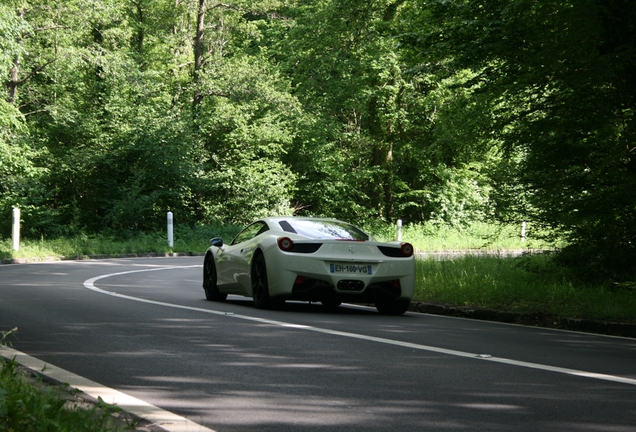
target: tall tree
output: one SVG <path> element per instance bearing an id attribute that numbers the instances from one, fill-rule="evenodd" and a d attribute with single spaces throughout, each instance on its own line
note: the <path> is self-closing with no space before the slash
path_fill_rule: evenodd
<path id="1" fill-rule="evenodd" d="M 38 152 L 25 157 L 45 172 L 34 188 L 22 189 L 27 232 L 53 234 L 65 231 L 150 230 L 162 226 L 166 210 L 176 211 L 185 224 L 217 218 L 242 221 L 273 211 L 287 211 L 296 178 L 280 160 L 293 132 L 293 119 L 299 111 L 287 84 L 267 58 L 258 53 L 259 23 L 270 18 L 269 10 L 280 3 L 273 1 L 239 1 L 232 4 L 194 0 L 28 0 L 11 5 L 10 37 L 3 39 L 16 55 L 1 59 L 8 92 L 3 104 L 25 114 L 30 146 Z M 34 30 L 23 31 L 11 22 L 24 23 Z"/>
<path id="2" fill-rule="evenodd" d="M 0 215 L 0 233 L 9 232 L 11 223 L 11 208 L 16 206 L 23 207 L 25 194 L 36 186 L 41 172 L 33 165 L 33 159 L 36 155 L 28 139 L 28 133 L 25 123 L 25 119 L 19 109 L 20 103 L 18 89 L 21 80 L 20 67 L 27 52 L 24 41 L 33 31 L 29 24 L 24 18 L 25 13 L 24 4 L 20 3 L 7 2 L 0 5 L 0 75 L 3 79 L 3 91 L 0 97 Z"/>
<path id="3" fill-rule="evenodd" d="M 431 74 L 412 68 L 403 48 L 396 43 L 398 35 L 405 31 L 403 23 L 410 9 L 417 6 L 417 2 L 383 0 L 364 4 L 348 0 L 302 1 L 288 12 L 288 20 L 281 23 L 274 52 L 294 81 L 294 90 L 309 115 L 289 160 L 302 176 L 297 201 L 311 213 L 336 215 L 358 221 L 374 218 L 389 220 L 400 218 L 410 221 L 435 220 L 441 222 L 462 223 L 479 217 L 477 207 L 484 204 L 483 189 L 474 186 L 479 174 L 466 168 L 469 161 L 446 157 L 451 153 L 442 146 L 434 128 L 439 106 L 450 97 Z"/>
<path id="4" fill-rule="evenodd" d="M 291 212 L 290 198 L 296 185 L 296 176 L 282 160 L 295 133 L 295 119 L 299 114 L 298 102 L 290 94 L 289 83 L 261 52 L 259 42 L 263 37 L 261 28 L 273 17 L 275 8 L 281 6 L 279 1 L 262 0 L 228 3 L 199 1 L 194 54 L 194 94 L 193 105 L 199 139 L 206 154 L 201 179 L 200 201 L 210 215 L 233 222 L 244 222 L 269 214 Z"/>
<path id="5" fill-rule="evenodd" d="M 422 67 L 434 66 L 436 72 L 453 74 L 465 69 L 474 71 L 476 76 L 465 84 L 481 102 L 479 109 L 480 118 L 487 119 L 472 130 L 484 142 L 497 138 L 507 153 L 505 172 L 513 175 L 507 180 L 520 182 L 521 188 L 509 188 L 527 198 L 527 215 L 560 231 L 572 242 L 563 255 L 579 265 L 582 270 L 617 278 L 633 275 L 633 263 L 636 259 L 636 197 L 631 191 L 636 185 L 634 109 L 636 100 L 636 27 L 632 24 L 636 18 L 636 4 L 623 0 L 554 0 L 538 2 L 527 0 L 503 1 L 499 0 L 453 2 L 434 1 L 411 12 L 412 32 L 403 39 L 419 52 Z M 417 31 L 417 22 L 436 23 L 431 31 Z"/>

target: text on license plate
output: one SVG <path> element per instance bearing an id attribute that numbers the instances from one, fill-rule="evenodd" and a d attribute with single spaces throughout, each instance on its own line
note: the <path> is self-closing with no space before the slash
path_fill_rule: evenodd
<path id="1" fill-rule="evenodd" d="M 357 273 L 371 275 L 372 273 L 372 265 L 346 264 L 330 264 L 330 273 Z"/>

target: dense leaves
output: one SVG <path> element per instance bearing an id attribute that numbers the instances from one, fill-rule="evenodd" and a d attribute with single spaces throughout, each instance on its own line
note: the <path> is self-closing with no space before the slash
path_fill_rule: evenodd
<path id="1" fill-rule="evenodd" d="M 419 222 L 460 225 L 488 218 L 517 222 L 528 220 L 547 226 L 570 241 L 561 258 L 597 277 L 632 278 L 636 252 L 636 184 L 634 110 L 636 95 L 636 4 L 627 0 L 435 0 L 424 2 L 413 0 L 242 0 L 228 3 L 214 0 L 6 0 L 0 7 L 0 68 L 6 92 L 0 101 L 0 233 L 8 235 L 11 206 L 23 208 L 24 232 L 31 236 L 108 231 L 118 235 L 162 227 L 167 210 L 181 223 L 244 222 L 266 214 L 296 213 L 339 217 L 362 223 L 371 220 Z"/>
<path id="2" fill-rule="evenodd" d="M 469 68 L 477 74 L 464 84 L 481 104 L 477 113 L 478 118 L 487 119 L 485 124 L 463 123 L 479 141 L 486 142 L 497 139 L 506 158 L 491 176 L 511 186 L 497 188 L 503 205 L 497 210 L 508 217 L 514 209 L 563 233 L 571 242 L 562 257 L 588 272 L 612 277 L 632 273 L 636 255 L 636 195 L 631 192 L 636 186 L 635 136 L 633 111 L 636 100 L 636 25 L 636 3 L 621 0 L 599 1 L 490 1 L 431 2 L 430 19 L 439 24 L 435 31 L 408 35 L 408 42 L 419 58 L 420 65 L 436 58 L 439 73 Z"/>

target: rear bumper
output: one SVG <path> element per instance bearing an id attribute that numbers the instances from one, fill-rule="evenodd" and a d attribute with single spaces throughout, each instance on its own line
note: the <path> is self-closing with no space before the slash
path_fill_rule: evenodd
<path id="1" fill-rule="evenodd" d="M 268 270 L 269 293 L 273 297 L 279 296 L 283 298 L 310 301 L 319 301 L 326 298 L 352 302 L 375 302 L 380 298 L 405 299 L 412 300 L 415 283 L 415 262 L 413 257 L 403 258 L 370 259 L 365 257 L 342 259 L 317 255 L 282 253 L 275 249 L 265 257 Z M 333 263 L 344 264 L 351 264 L 352 269 L 369 266 L 373 269 L 370 274 L 363 272 L 335 273 L 333 269 Z"/>
<path id="2" fill-rule="evenodd" d="M 293 300 L 310 301 L 330 301 L 337 300 L 341 302 L 360 303 L 376 303 L 383 300 L 401 298 L 410 300 L 412 296 L 407 296 L 403 295 L 402 287 L 391 282 L 386 282 L 372 283 L 364 287 L 360 290 L 344 290 L 340 289 L 336 286 L 328 284 L 322 281 L 308 279 L 303 283 L 294 285 L 291 295 L 286 297 Z M 348 280 L 344 282 L 360 282 L 362 281 Z"/>

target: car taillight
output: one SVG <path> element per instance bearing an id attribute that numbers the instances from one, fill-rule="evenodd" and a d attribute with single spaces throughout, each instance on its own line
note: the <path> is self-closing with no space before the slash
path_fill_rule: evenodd
<path id="1" fill-rule="evenodd" d="M 402 254 L 406 257 L 409 257 L 413 255 L 414 251 L 414 250 L 413 246 L 409 243 L 402 243 L 401 246 L 401 250 Z"/>
<path id="2" fill-rule="evenodd" d="M 286 251 L 290 251 L 293 247 L 294 243 L 293 242 L 290 238 L 287 237 L 283 237 L 278 239 L 278 245 L 281 250 Z"/>

